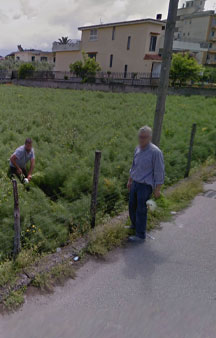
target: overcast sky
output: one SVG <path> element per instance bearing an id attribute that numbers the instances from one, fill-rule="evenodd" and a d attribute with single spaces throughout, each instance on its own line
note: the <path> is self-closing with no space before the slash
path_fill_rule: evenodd
<path id="1" fill-rule="evenodd" d="M 73 39 L 80 38 L 80 34 L 77 30 L 77 27 L 89 24 L 97 24 L 101 22 L 105 23 L 125 20 L 136 19 L 151 17 L 155 17 L 156 13 L 163 13 L 164 19 L 167 14 L 169 0 L 89 0 L 0 0 L 0 55 L 4 55 L 17 49 L 17 45 L 20 44 L 25 48 L 35 48 L 47 50 L 51 50 L 52 42 L 62 36 L 68 36 Z M 207 0 L 206 9 L 213 9 L 216 5 L 216 0 Z"/>

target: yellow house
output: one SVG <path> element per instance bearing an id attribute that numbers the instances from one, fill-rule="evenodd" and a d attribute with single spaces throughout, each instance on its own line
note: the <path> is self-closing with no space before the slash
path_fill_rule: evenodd
<path id="1" fill-rule="evenodd" d="M 157 19 L 146 19 L 112 23 L 90 26 L 78 27 L 82 34 L 81 41 L 65 45 L 62 45 L 56 42 L 53 45 L 53 50 L 56 54 L 56 60 L 55 71 L 68 71 L 70 64 L 82 59 L 82 49 L 86 52 L 89 57 L 95 58 L 100 65 L 103 72 L 113 72 L 130 73 L 134 72 L 160 74 L 161 58 L 159 54 L 160 40 L 164 34 L 165 28 L 165 23 L 159 19 L 162 17 L 158 14 Z"/>

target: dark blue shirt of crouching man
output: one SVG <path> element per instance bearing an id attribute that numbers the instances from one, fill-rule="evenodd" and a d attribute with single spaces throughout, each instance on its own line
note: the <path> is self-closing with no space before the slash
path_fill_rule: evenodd
<path id="1" fill-rule="evenodd" d="M 155 198 L 159 198 L 162 184 L 163 186 L 165 173 L 163 154 L 158 147 L 151 143 L 152 135 L 152 129 L 147 126 L 143 126 L 139 131 L 138 137 L 139 143 L 135 150 L 133 162 L 130 172 L 130 175 L 128 183 L 128 189 L 130 193 L 129 200 L 129 213 L 132 225 L 130 227 L 136 230 L 136 235 L 128 239 L 134 242 L 142 242 L 146 237 L 147 215 L 147 207 L 146 203 L 149 199 L 153 191 Z"/>

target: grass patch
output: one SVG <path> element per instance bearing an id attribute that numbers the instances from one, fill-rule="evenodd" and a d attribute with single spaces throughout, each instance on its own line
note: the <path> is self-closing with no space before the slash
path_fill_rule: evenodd
<path id="1" fill-rule="evenodd" d="M 59 284 L 63 284 L 66 279 L 71 278 L 75 278 L 75 272 L 70 262 L 69 261 L 61 264 L 59 264 L 52 268 L 49 272 L 41 274 L 36 275 L 33 281 L 32 280 L 32 285 L 44 291 L 52 292 L 53 290 L 54 285 Z"/>
<path id="2" fill-rule="evenodd" d="M 122 245 L 128 235 L 128 231 L 126 230 L 122 224 L 118 224 L 112 225 L 106 224 L 106 225 L 99 227 L 96 228 L 90 235 L 88 248 L 87 249 L 87 253 L 94 255 L 103 256 L 107 254 L 110 250 L 114 248 Z"/>
<path id="3" fill-rule="evenodd" d="M 8 296 L 3 302 L 3 306 L 4 310 L 9 311 L 13 311 L 19 308 L 24 302 L 24 296 L 25 288 L 22 289 L 18 291 L 12 291 Z"/>

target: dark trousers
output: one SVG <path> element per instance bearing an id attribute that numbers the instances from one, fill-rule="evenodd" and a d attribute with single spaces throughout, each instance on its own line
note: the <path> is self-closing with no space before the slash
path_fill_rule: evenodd
<path id="1" fill-rule="evenodd" d="M 144 184 L 133 181 L 130 192 L 129 203 L 129 213 L 132 224 L 132 225 L 136 230 L 136 235 L 141 238 L 145 239 L 146 238 L 147 216 L 147 208 L 146 203 L 149 199 L 152 193 L 152 187 L 149 185 Z"/>
<path id="2" fill-rule="evenodd" d="M 11 180 L 15 177 L 13 176 L 17 176 L 21 182 L 22 184 L 24 180 L 24 178 L 27 178 L 27 172 L 25 168 L 22 168 L 23 175 L 19 175 L 17 172 L 17 169 L 15 167 L 11 167 L 10 165 L 8 172 L 8 175 Z"/>

